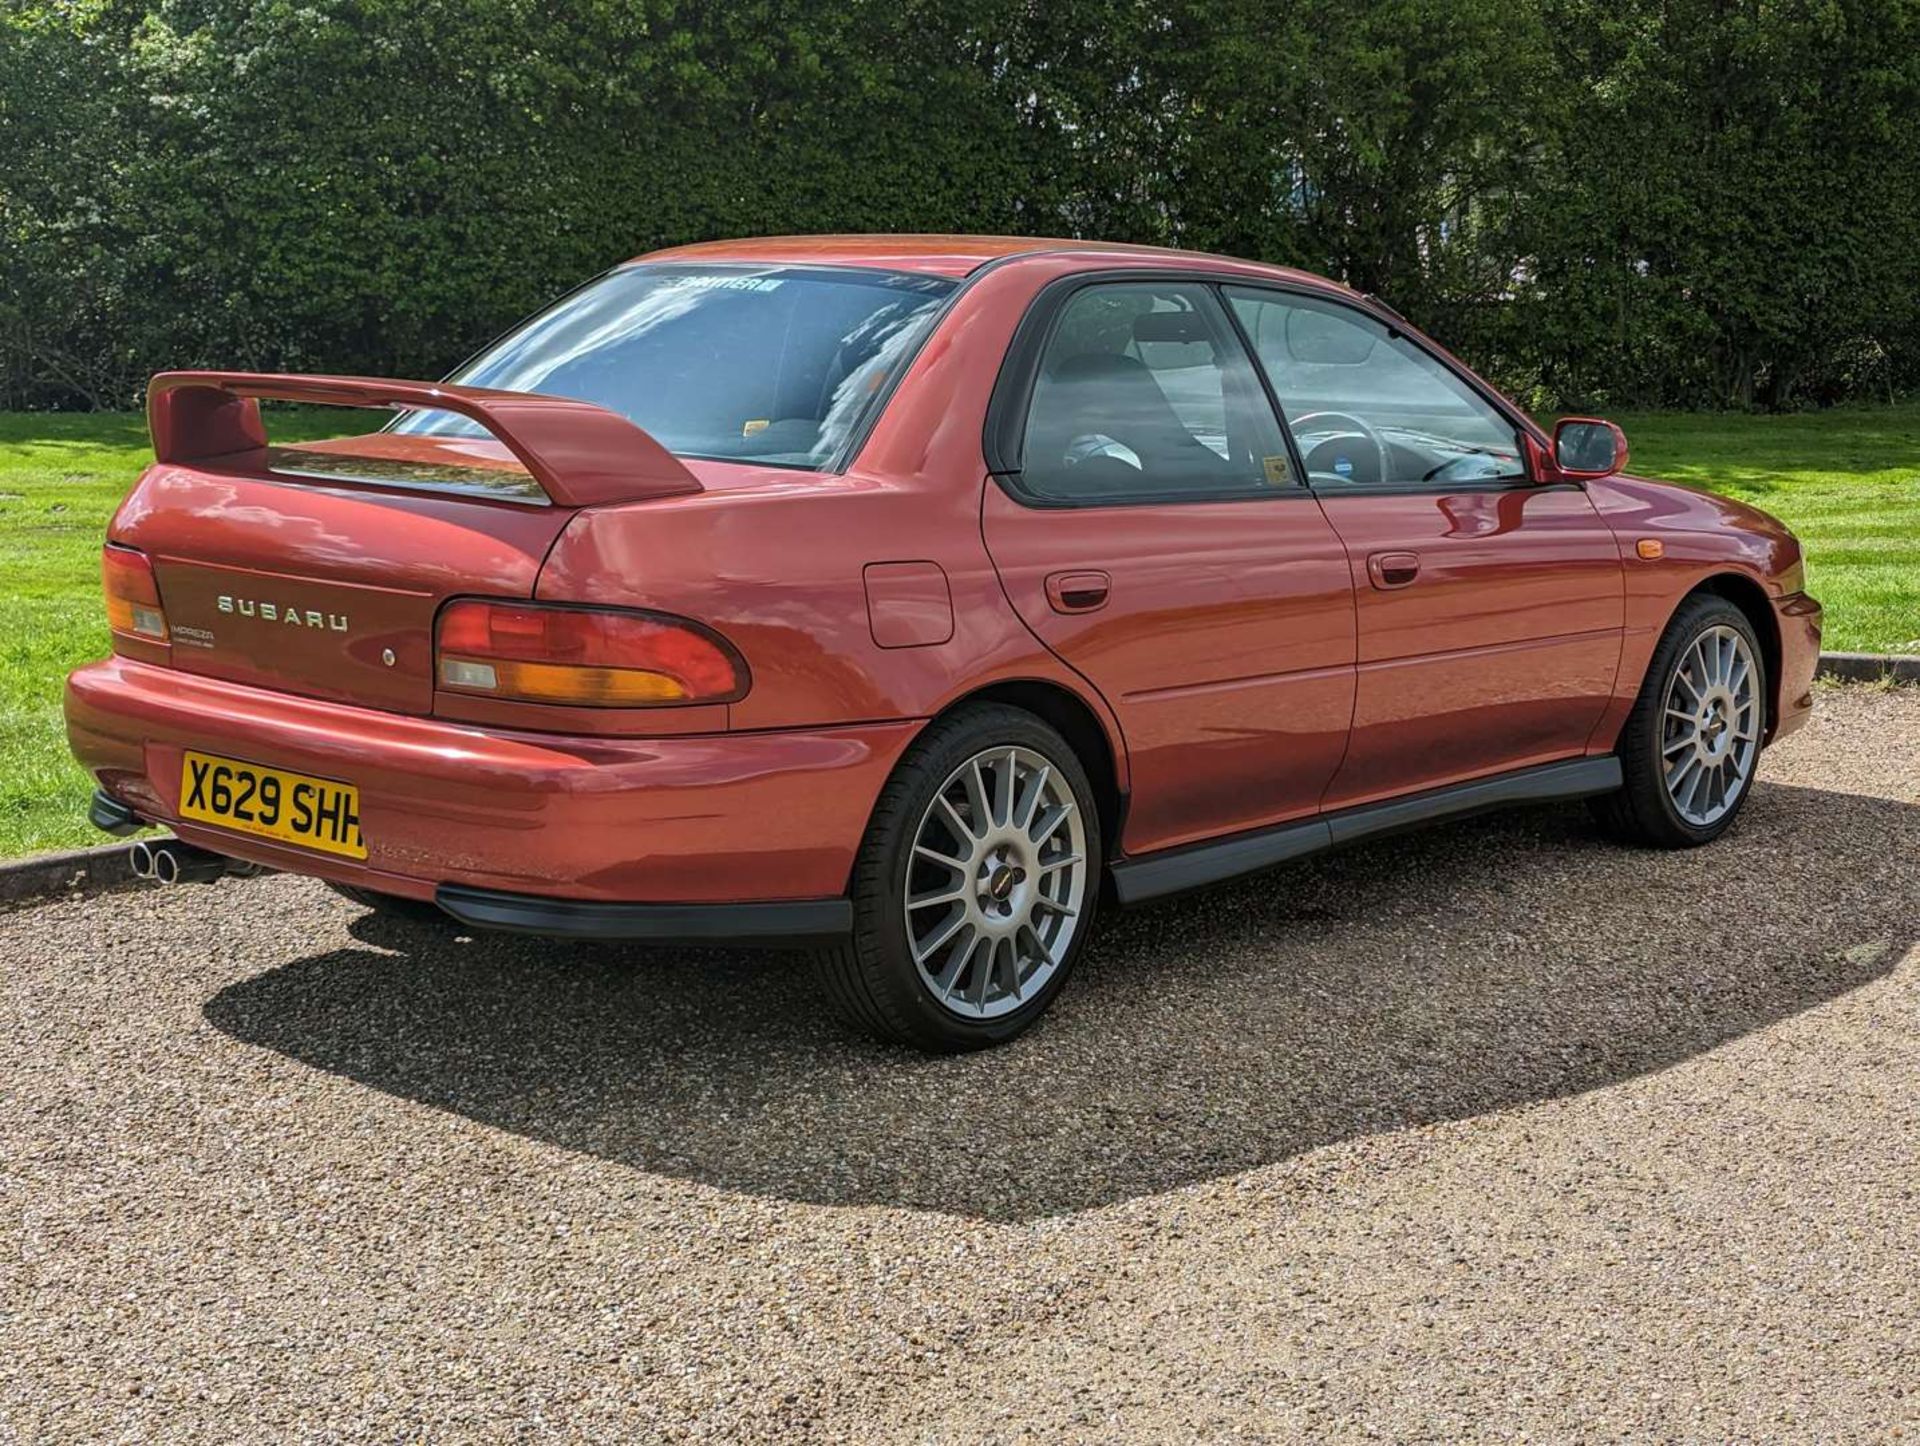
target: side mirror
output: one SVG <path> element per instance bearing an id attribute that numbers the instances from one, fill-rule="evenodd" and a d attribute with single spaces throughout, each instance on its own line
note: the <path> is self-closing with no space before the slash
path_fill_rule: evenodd
<path id="1" fill-rule="evenodd" d="M 1575 477 L 1604 477 L 1621 471 L 1626 465 L 1629 455 L 1628 443 L 1621 428 L 1610 421 L 1592 418 L 1566 418 L 1557 423 L 1554 433 L 1554 459 L 1557 469 L 1564 475 Z"/>

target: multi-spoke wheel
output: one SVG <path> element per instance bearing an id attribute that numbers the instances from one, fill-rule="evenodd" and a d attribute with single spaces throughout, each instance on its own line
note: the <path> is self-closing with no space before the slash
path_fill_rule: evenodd
<path id="1" fill-rule="evenodd" d="M 1616 794 L 1595 801 L 1595 813 L 1617 833 L 1634 841 L 1679 848 L 1708 842 L 1729 826 L 1745 797 L 1757 765 L 1766 724 L 1767 682 L 1762 654 L 1747 616 L 1725 599 L 1703 594 L 1684 604 L 1663 636 L 1618 746 L 1626 785 Z"/>
<path id="2" fill-rule="evenodd" d="M 1666 791 L 1682 819 L 1698 828 L 1710 826 L 1736 805 L 1753 772 L 1759 749 L 1760 711 L 1757 692 L 1758 667 L 1750 641 L 1732 626 L 1712 625 L 1697 635 L 1675 670 L 1663 710 L 1662 756 Z"/>
<path id="3" fill-rule="evenodd" d="M 1052 764 L 1030 749 L 1008 746 L 981 751 L 958 766 L 930 801 L 914 838 L 904 900 L 910 944 L 922 981 L 941 1005 L 967 1018 L 992 1018 L 1012 1012 L 1048 983 L 1078 930 L 1087 884 L 1086 821 L 1081 805 Z"/>
<path id="4" fill-rule="evenodd" d="M 1091 790 L 1080 761 L 1061 737 L 1037 717 L 994 704 L 970 709 L 935 724 L 904 759 L 883 795 L 857 865 L 854 889 L 856 935 L 852 945 L 823 957 L 822 969 L 832 992 L 854 1021 L 880 1036 L 940 1051 L 973 1048 L 1009 1039 L 1032 1023 L 1058 992 L 1089 926 L 1098 894 L 1101 832 Z"/>

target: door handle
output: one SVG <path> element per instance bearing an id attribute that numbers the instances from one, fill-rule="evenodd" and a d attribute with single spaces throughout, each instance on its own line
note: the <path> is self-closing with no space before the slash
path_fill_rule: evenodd
<path id="1" fill-rule="evenodd" d="M 1046 596 L 1051 607 L 1057 612 L 1065 614 L 1089 612 L 1104 607 L 1108 600 L 1111 583 L 1109 574 L 1103 571 L 1074 571 L 1049 574 L 1045 581 Z"/>
<path id="2" fill-rule="evenodd" d="M 1371 553 L 1368 558 L 1368 571 L 1373 587 L 1384 590 L 1404 587 L 1414 582 L 1419 573 L 1420 561 L 1417 553 L 1402 551 Z"/>

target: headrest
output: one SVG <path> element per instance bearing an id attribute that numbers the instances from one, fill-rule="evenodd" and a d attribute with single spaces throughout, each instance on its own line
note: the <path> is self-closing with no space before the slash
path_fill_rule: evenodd
<path id="1" fill-rule="evenodd" d="M 1199 313 L 1191 311 L 1157 311 L 1140 314 L 1133 322 L 1133 335 L 1136 341 L 1155 343 L 1211 343 L 1212 339 L 1204 319 Z"/>

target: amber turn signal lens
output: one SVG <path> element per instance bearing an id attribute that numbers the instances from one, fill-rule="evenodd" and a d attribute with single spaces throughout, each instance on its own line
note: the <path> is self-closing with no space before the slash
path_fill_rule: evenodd
<path id="1" fill-rule="evenodd" d="M 1637 555 L 1643 560 L 1656 560 L 1664 556 L 1664 544 L 1656 539 L 1641 539 L 1636 544 Z"/>
<path id="2" fill-rule="evenodd" d="M 102 575 L 109 625 L 112 632 L 152 643 L 167 643 L 169 632 L 150 561 L 144 554 L 129 548 L 109 544 L 102 552 Z"/>
<path id="3" fill-rule="evenodd" d="M 720 636 L 689 620 L 643 611 L 550 606 L 465 599 L 451 603 L 441 612 L 437 641 L 439 685 L 451 691 L 522 701 L 608 707 L 635 707 L 735 701 L 746 693 L 748 679 L 744 662 Z"/>

